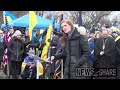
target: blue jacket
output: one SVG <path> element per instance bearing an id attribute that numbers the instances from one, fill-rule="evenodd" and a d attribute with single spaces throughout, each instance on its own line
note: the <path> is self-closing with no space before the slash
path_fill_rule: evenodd
<path id="1" fill-rule="evenodd" d="M 28 62 L 34 62 L 36 66 L 37 62 L 38 61 L 30 59 L 28 56 L 24 59 L 24 61 L 27 65 Z"/>
<path id="2" fill-rule="evenodd" d="M 30 62 L 34 62 L 38 70 L 39 67 L 38 75 L 39 73 L 39 76 L 43 75 L 43 66 L 41 62 L 38 63 L 38 66 L 37 64 L 37 60 L 32 60 L 27 56 L 24 60 L 22 64 L 21 72 L 23 72 L 27 63 Z"/>
<path id="3" fill-rule="evenodd" d="M 94 59 L 94 41 L 91 37 L 90 39 L 89 37 L 88 42 L 90 49 L 91 53 L 90 55 L 90 59 L 93 63 Z"/>

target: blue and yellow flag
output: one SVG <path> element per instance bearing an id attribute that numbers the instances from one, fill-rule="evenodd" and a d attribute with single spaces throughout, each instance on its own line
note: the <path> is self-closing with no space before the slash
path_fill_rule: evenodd
<path id="1" fill-rule="evenodd" d="M 32 31 L 35 26 L 36 26 L 37 22 L 37 20 L 36 15 L 34 11 L 29 11 L 29 30 L 30 40 L 32 40 L 33 36 L 32 34 L 34 34 Z"/>
<path id="2" fill-rule="evenodd" d="M 18 18 L 14 16 L 14 15 L 7 11 L 3 11 L 3 19 L 5 24 L 5 15 L 7 17 L 7 21 L 10 22 L 13 20 L 17 19 Z"/>
<path id="3" fill-rule="evenodd" d="M 52 28 L 52 26 L 51 23 L 47 31 L 45 42 L 46 44 L 43 48 L 43 49 L 41 57 L 43 59 L 47 59 L 49 50 L 50 44 L 51 43 L 47 40 L 50 40 L 51 36 Z"/>
<path id="4" fill-rule="evenodd" d="M 54 26 L 54 16 L 52 16 L 51 20 L 51 24 L 50 24 L 48 29 L 47 32 L 45 42 L 46 44 L 43 48 L 41 58 L 46 59 L 48 58 L 48 54 L 50 57 L 50 42 L 52 39 L 52 33 Z"/>

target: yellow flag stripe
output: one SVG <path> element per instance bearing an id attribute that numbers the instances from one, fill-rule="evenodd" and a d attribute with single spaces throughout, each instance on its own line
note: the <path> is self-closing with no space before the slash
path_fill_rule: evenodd
<path id="1" fill-rule="evenodd" d="M 115 40 L 115 42 L 119 40 L 120 38 L 120 36 L 118 36 Z"/>
<path id="2" fill-rule="evenodd" d="M 52 25 L 50 25 L 46 35 L 46 39 L 45 42 L 46 44 L 43 48 L 41 58 L 46 59 L 47 59 L 47 55 L 49 50 L 50 44 L 51 43 L 47 41 L 50 39 L 50 38 L 52 30 Z"/>
<path id="3" fill-rule="evenodd" d="M 37 23 L 37 19 L 34 11 L 29 11 L 29 29 L 30 41 L 32 38 L 32 31 L 34 27 L 35 27 Z"/>
<path id="4" fill-rule="evenodd" d="M 10 16 L 6 16 L 7 17 L 7 21 L 9 22 L 13 21 L 12 20 Z M 2 18 L 4 18 L 4 24 L 5 22 L 5 16 Z"/>

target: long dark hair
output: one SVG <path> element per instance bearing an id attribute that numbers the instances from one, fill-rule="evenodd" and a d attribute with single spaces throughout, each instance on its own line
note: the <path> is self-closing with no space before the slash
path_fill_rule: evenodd
<path id="1" fill-rule="evenodd" d="M 64 47 L 66 43 L 67 34 L 63 32 L 62 28 L 61 27 L 60 33 L 64 34 L 63 35 L 60 39 L 61 42 Z M 61 21 L 61 25 L 64 21 L 65 22 L 70 26 L 71 26 L 71 29 L 73 29 L 73 22 L 72 21 L 68 19 L 65 19 Z"/>

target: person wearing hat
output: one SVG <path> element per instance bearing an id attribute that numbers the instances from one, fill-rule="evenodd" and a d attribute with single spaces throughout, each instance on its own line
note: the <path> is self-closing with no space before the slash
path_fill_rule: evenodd
<path id="1" fill-rule="evenodd" d="M 21 71 L 22 57 L 24 50 L 24 45 L 21 39 L 21 35 L 22 35 L 20 31 L 18 30 L 16 30 L 14 34 L 14 37 L 12 37 L 8 46 L 8 50 L 10 54 L 10 59 L 11 63 L 10 67 L 12 76 L 14 79 L 18 79 L 19 75 Z"/>
<path id="2" fill-rule="evenodd" d="M 34 57 L 36 57 L 35 54 L 35 50 L 29 50 L 28 54 L 27 52 L 28 55 L 24 60 L 22 64 L 22 68 L 21 75 L 22 79 L 29 79 L 27 78 L 32 79 L 36 79 L 37 73 L 37 59 Z M 38 64 L 39 71 L 39 75 L 40 77 L 43 73 L 43 67 L 41 63 Z"/>

